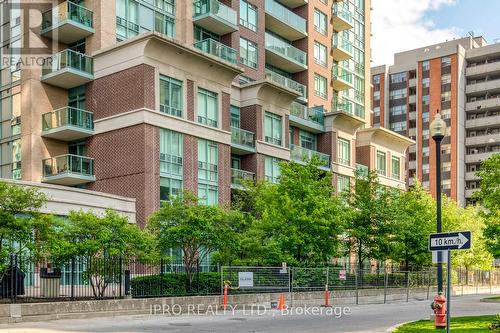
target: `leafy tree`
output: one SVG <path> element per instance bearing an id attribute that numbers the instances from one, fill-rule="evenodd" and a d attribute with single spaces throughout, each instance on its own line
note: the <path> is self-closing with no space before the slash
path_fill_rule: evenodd
<path id="1" fill-rule="evenodd" d="M 428 240 L 429 234 L 436 231 L 436 211 L 435 202 L 430 194 L 426 191 L 418 183 L 407 192 L 402 192 L 399 196 L 395 208 L 396 212 L 395 221 L 394 246 L 391 258 L 397 262 L 402 262 L 406 271 L 431 264 L 431 254 L 428 249 Z"/>
<path id="2" fill-rule="evenodd" d="M 495 153 L 488 159 L 482 163 L 480 170 L 477 174 L 480 178 L 480 191 L 475 193 L 475 197 L 481 202 L 482 206 L 486 209 L 483 213 L 487 220 L 484 232 L 484 236 L 486 239 L 486 247 L 495 258 L 500 258 L 500 153 Z"/>
<path id="3" fill-rule="evenodd" d="M 347 201 L 350 207 L 350 213 L 346 216 L 347 228 L 346 233 L 349 244 L 354 251 L 356 255 L 359 270 L 363 269 L 363 261 L 373 259 L 386 260 L 392 252 L 393 240 L 396 230 L 394 221 L 396 212 L 394 208 L 399 191 L 380 186 L 376 172 L 371 172 L 365 176 L 358 172 L 356 174 L 354 191 L 347 193 Z"/>
<path id="4" fill-rule="evenodd" d="M 198 267 L 199 263 L 209 255 L 215 252 L 227 253 L 227 248 L 231 247 L 235 237 L 230 225 L 239 216 L 234 212 L 229 212 L 219 207 L 203 205 L 199 204 L 199 199 L 191 193 L 186 193 L 177 197 L 169 204 L 163 205 L 161 209 L 153 214 L 150 218 L 148 229 L 157 237 L 159 250 L 163 253 L 172 248 L 181 248 L 183 252 L 184 267 L 188 277 L 189 287 L 191 290 L 193 279 L 193 275 Z"/>
<path id="5" fill-rule="evenodd" d="M 252 259 L 250 251 L 255 251 L 253 258 L 255 262 L 271 264 L 277 264 L 284 261 L 294 264 L 323 264 L 338 254 L 339 238 L 343 230 L 342 211 L 339 200 L 333 195 L 332 178 L 331 173 L 319 168 L 320 164 L 319 160 L 314 159 L 305 165 L 294 162 L 284 162 L 280 164 L 281 174 L 277 184 L 261 183 L 254 187 L 248 189 L 250 198 L 254 201 L 255 207 L 253 214 L 255 220 L 248 232 L 249 236 L 242 241 L 243 245 Z"/>

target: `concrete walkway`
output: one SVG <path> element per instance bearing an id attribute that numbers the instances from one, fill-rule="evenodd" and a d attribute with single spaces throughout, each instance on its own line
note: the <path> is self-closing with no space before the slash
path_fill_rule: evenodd
<path id="1" fill-rule="evenodd" d="M 254 309 L 253 314 L 250 308 L 238 309 L 233 312 L 228 310 L 226 314 L 208 309 L 207 314 L 199 315 L 183 315 L 179 316 L 163 315 L 162 311 L 175 312 L 175 309 L 157 309 L 157 315 L 143 315 L 41 322 L 0 325 L 0 332 L 25 333 L 73 333 L 96 332 L 131 333 L 154 332 L 245 332 L 258 333 L 262 332 L 279 333 L 304 332 L 361 332 L 365 333 L 384 332 L 389 328 L 399 323 L 428 318 L 431 313 L 430 306 L 430 301 L 415 301 L 410 303 L 364 305 L 330 309 L 320 308 L 307 308 L 308 313 L 304 313 L 305 309 L 296 304 L 293 313 L 284 313 L 274 310 Z M 452 299 L 452 316 L 495 314 L 500 313 L 500 304 L 479 302 L 486 295 L 456 297 Z"/>

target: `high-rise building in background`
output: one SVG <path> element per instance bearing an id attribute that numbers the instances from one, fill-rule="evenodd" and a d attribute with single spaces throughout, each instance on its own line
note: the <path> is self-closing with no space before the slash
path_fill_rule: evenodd
<path id="1" fill-rule="evenodd" d="M 384 185 L 405 189 L 404 169 L 406 149 L 413 141 L 389 130 L 370 127 L 370 4 L 368 0 L 220 0 L 177 1 L 171 0 L 40 1 L 18 8 L 15 1 L 3 2 L 2 55 L 6 58 L 10 51 L 19 50 L 9 65 L 2 68 L 1 77 L 2 94 L 1 177 L 79 187 L 136 199 L 137 223 L 144 225 L 149 215 L 160 207 L 160 203 L 183 190 L 193 191 L 206 204 L 230 204 L 232 192 L 241 188 L 242 179 L 276 181 L 279 174 L 278 162 L 284 160 L 304 161 L 316 155 L 322 162 L 322 167 L 334 173 L 334 184 L 340 191 L 349 188 L 356 168 L 377 170 Z M 40 57 L 45 49 L 43 64 L 20 61 L 28 56 Z"/>
<path id="2" fill-rule="evenodd" d="M 417 178 L 434 196 L 436 192 L 435 173 L 435 143 L 429 136 L 429 125 L 438 110 L 447 124 L 447 133 L 442 142 L 442 189 L 446 195 L 463 204 L 475 203 L 472 194 L 479 187 L 478 178 L 475 174 L 482 162 L 495 152 L 500 152 L 500 44 L 488 45 L 482 37 L 467 37 L 459 39 L 395 54 L 393 66 L 381 66 L 372 68 L 372 95 L 373 115 L 370 124 L 375 127 L 386 127 L 416 141 L 416 145 L 410 146 L 408 156 L 408 181 L 411 186 Z"/>

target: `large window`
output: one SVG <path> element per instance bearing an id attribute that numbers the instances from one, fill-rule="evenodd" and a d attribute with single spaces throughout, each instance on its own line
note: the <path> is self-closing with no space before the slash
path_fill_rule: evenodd
<path id="1" fill-rule="evenodd" d="M 392 116 L 406 114 L 407 108 L 407 106 L 405 105 L 400 105 L 398 106 L 394 106 L 390 107 L 390 113 Z"/>
<path id="2" fill-rule="evenodd" d="M 216 205 L 218 202 L 218 148 L 217 143 L 208 140 L 198 139 L 198 196 L 201 203 L 209 205 Z"/>
<path id="3" fill-rule="evenodd" d="M 160 111 L 174 116 L 181 117 L 183 116 L 183 103 L 182 86 L 182 82 L 178 80 L 165 76 L 160 76 Z"/>
<path id="4" fill-rule="evenodd" d="M 266 111 L 265 116 L 265 141 L 269 143 L 281 146 L 282 144 L 282 117 Z"/>
<path id="5" fill-rule="evenodd" d="M 390 93 L 390 97 L 389 95 L 390 100 L 404 98 L 408 97 L 407 96 L 407 89 L 399 89 L 395 90 L 391 90 Z"/>
<path id="6" fill-rule="evenodd" d="M 349 191 L 350 187 L 350 178 L 347 176 L 341 175 L 337 175 L 337 192 L 340 193 L 344 192 Z"/>
<path id="7" fill-rule="evenodd" d="M 398 157 L 393 156 L 391 162 L 391 176 L 393 179 L 397 179 L 400 180 L 401 176 L 401 165 L 400 158 Z"/>
<path id="8" fill-rule="evenodd" d="M 253 68 L 257 68 L 258 60 L 258 54 L 257 45 L 254 43 L 244 38 L 240 38 L 240 63 Z"/>
<path id="9" fill-rule="evenodd" d="M 316 151 L 317 149 L 317 139 L 315 134 L 302 130 L 300 130 L 300 135 L 299 133 L 300 141 L 300 146 L 307 149 Z"/>
<path id="10" fill-rule="evenodd" d="M 396 83 L 405 82 L 406 80 L 406 73 L 404 72 L 400 73 L 390 75 L 390 79 L 391 83 Z"/>
<path id="11" fill-rule="evenodd" d="M 327 15 L 317 9 L 315 9 L 314 14 L 314 29 L 324 35 L 327 35 Z"/>
<path id="12" fill-rule="evenodd" d="M 244 0 L 240 0 L 240 24 L 245 27 L 253 31 L 257 31 L 257 8 L 253 5 Z"/>
<path id="13" fill-rule="evenodd" d="M 429 88 L 430 86 L 430 78 L 423 78 L 422 81 L 422 88 Z"/>
<path id="14" fill-rule="evenodd" d="M 162 202 L 169 201 L 176 196 L 182 191 L 183 181 L 183 134 L 164 129 L 160 129 L 160 199 Z"/>
<path id="15" fill-rule="evenodd" d="M 240 128 L 241 126 L 241 121 L 240 108 L 232 105 L 230 107 L 231 123 L 231 127 L 236 128 Z"/>
<path id="16" fill-rule="evenodd" d="M 443 57 L 441 59 L 442 68 L 443 67 L 451 66 L 451 57 L 447 56 Z"/>
<path id="17" fill-rule="evenodd" d="M 314 44 L 314 62 L 324 67 L 327 67 L 327 47 L 319 42 L 315 41 Z"/>
<path id="18" fill-rule="evenodd" d="M 209 126 L 216 127 L 218 126 L 218 97 L 216 93 L 203 89 L 199 88 L 198 91 L 197 107 L 198 111 L 198 122 Z"/>
<path id="19" fill-rule="evenodd" d="M 324 99 L 327 99 L 327 79 L 324 77 L 318 74 L 314 74 L 314 91 L 315 95 L 320 97 Z"/>
<path id="20" fill-rule="evenodd" d="M 344 139 L 342 138 L 338 138 L 337 143 L 338 159 L 338 163 L 348 166 L 352 165 L 351 164 L 351 153 L 350 140 Z"/>
<path id="21" fill-rule="evenodd" d="M 430 69 L 430 63 L 427 59 L 426 61 L 423 61 L 422 64 L 422 70 L 425 71 L 429 71 Z"/>
<path id="22" fill-rule="evenodd" d="M 406 121 L 400 121 L 398 122 L 392 122 L 390 125 L 390 129 L 393 131 L 402 131 L 407 129 L 407 125 Z"/>
<path id="23" fill-rule="evenodd" d="M 266 156 L 265 159 L 265 177 L 266 181 L 273 183 L 277 183 L 278 182 L 278 178 L 280 175 L 280 169 L 279 164 L 280 160 L 276 158 L 268 156 Z"/>
<path id="24" fill-rule="evenodd" d="M 385 152 L 377 151 L 377 161 L 376 159 L 377 172 L 379 175 L 386 176 L 386 154 Z"/>

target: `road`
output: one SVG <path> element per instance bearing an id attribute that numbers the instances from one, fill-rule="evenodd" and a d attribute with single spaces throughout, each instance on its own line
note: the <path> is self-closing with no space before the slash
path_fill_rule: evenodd
<path id="1" fill-rule="evenodd" d="M 81 333 L 86 332 L 127 333 L 160 332 L 178 333 L 211 332 L 237 332 L 258 333 L 265 332 L 280 333 L 303 332 L 327 333 L 336 332 L 349 332 L 366 333 L 385 332 L 391 327 L 399 323 L 421 319 L 429 318 L 430 312 L 429 301 L 415 301 L 407 303 L 378 304 L 343 307 L 343 312 L 339 315 L 340 308 L 327 309 L 323 308 L 308 308 L 309 313 L 303 314 L 304 310 L 298 310 L 293 314 L 282 314 L 276 310 L 260 310 L 266 313 L 251 313 L 250 309 L 229 311 L 225 314 L 219 313 L 212 313 L 201 315 L 187 315 L 175 316 L 163 315 L 161 310 L 157 315 L 140 315 L 72 320 L 63 320 L 34 323 L 23 323 L 7 325 L 0 325 L 0 332 L 19 333 Z M 458 316 L 469 315 L 495 314 L 500 312 L 500 304 L 478 302 L 483 296 L 464 296 L 452 298 L 452 315 Z"/>

